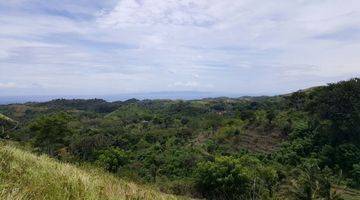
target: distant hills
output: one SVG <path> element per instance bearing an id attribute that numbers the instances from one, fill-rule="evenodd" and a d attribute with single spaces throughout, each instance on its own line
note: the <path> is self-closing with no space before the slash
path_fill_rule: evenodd
<path id="1" fill-rule="evenodd" d="M 132 93 L 112 95 L 45 95 L 23 96 L 0 96 L 0 105 L 17 103 L 36 102 L 44 102 L 49 101 L 55 99 L 90 99 L 97 98 L 112 102 L 113 101 L 123 101 L 134 98 L 139 100 L 148 99 L 173 99 L 171 100 L 180 99 L 187 100 L 208 98 L 223 97 L 230 97 L 235 98 L 233 97 L 250 96 L 258 96 L 262 94 L 244 94 L 226 93 L 212 92 L 190 91 L 166 91 L 164 92 L 160 92 L 138 93 Z"/>

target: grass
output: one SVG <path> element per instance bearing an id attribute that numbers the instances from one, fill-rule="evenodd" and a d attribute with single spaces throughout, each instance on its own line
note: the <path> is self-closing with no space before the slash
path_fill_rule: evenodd
<path id="1" fill-rule="evenodd" d="M 13 123 L 15 123 L 15 121 L 4 115 L 0 113 L 0 122 Z"/>
<path id="2" fill-rule="evenodd" d="M 67 163 L 63 163 L 44 155 L 38 156 L 20 147 L 16 147 L 17 143 L 10 143 L 0 142 L 0 199 L 3 200 L 123 200 L 138 200 L 142 199 L 149 200 L 168 200 L 185 199 L 184 197 L 180 197 L 164 194 L 145 186 L 142 186 L 117 178 L 110 174 L 95 168 L 88 168 L 84 169 Z M 360 191 L 352 189 L 345 188 L 338 186 L 334 186 L 334 190 L 345 200 L 360 200 Z M 285 196 L 279 199 L 287 199 Z"/>
<path id="3" fill-rule="evenodd" d="M 336 192 L 341 194 L 341 197 L 345 200 L 359 200 L 360 198 L 360 190 L 350 189 L 351 188 L 346 188 L 339 186 L 334 186 L 333 188 Z"/>
<path id="4" fill-rule="evenodd" d="M 57 161 L 44 155 L 38 156 L 29 152 L 17 148 L 10 144 L 0 143 L 0 199 L 7 200 L 71 200 L 94 200 L 143 199 L 157 199 L 161 200 L 170 199 L 180 199 L 180 197 L 173 196 L 161 193 L 139 185 L 119 179 L 109 174 L 98 169 L 81 169 L 73 165 Z"/>

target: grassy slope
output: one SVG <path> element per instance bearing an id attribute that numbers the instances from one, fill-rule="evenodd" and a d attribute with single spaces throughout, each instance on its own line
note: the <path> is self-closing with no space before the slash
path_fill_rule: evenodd
<path id="1" fill-rule="evenodd" d="M 349 188 L 345 188 L 338 186 L 334 186 L 334 188 L 333 188 L 336 192 L 341 194 L 341 197 L 345 200 L 359 200 L 360 198 L 360 190 L 351 189 Z"/>
<path id="2" fill-rule="evenodd" d="M 15 121 L 4 115 L 0 113 L 0 122 L 13 123 L 15 123 Z"/>
<path id="3" fill-rule="evenodd" d="M 102 199 L 107 199 L 111 200 L 120 199 L 179 199 L 176 197 L 163 194 L 116 178 L 107 173 L 96 170 L 88 170 L 80 169 L 72 165 L 59 162 L 46 156 L 38 156 L 20 149 L 14 147 L 8 144 L 0 143 L 0 199 L 8 200 L 33 199 L 31 200 L 46 199 L 56 200 L 77 199 L 95 200 Z"/>

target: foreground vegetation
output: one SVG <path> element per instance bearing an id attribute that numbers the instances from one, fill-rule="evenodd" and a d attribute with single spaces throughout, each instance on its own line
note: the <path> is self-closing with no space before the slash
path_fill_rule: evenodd
<path id="1" fill-rule="evenodd" d="M 1 143 L 0 146 L 0 199 L 7 200 L 38 200 L 42 199 L 61 200 L 70 199 L 74 200 L 87 199 L 91 200 L 106 199 L 112 200 L 127 199 L 177 199 L 176 197 L 162 194 L 138 185 L 118 179 L 100 170 L 86 170 L 67 164 L 61 163 L 53 159 L 46 156 L 38 156 L 17 148 L 12 145 Z"/>
<path id="2" fill-rule="evenodd" d="M 36 152 L 45 153 L 64 162 L 91 163 L 112 173 L 116 176 L 155 186 L 164 192 L 198 198 L 219 199 L 358 199 L 357 190 L 360 186 L 360 79 L 351 79 L 326 86 L 313 88 L 291 94 L 271 97 L 262 97 L 222 98 L 185 101 L 157 100 L 141 100 L 132 99 L 122 102 L 107 102 L 99 99 L 87 100 L 58 100 L 42 103 L 31 103 L 0 106 L 0 112 L 7 116 L 4 120 L 2 137 L 10 138 L 32 146 Z"/>

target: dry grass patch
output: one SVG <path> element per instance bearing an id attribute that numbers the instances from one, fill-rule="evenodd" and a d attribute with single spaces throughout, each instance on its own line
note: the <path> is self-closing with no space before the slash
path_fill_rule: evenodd
<path id="1" fill-rule="evenodd" d="M 81 199 L 86 200 L 97 200 L 102 199 L 106 200 L 131 199 L 179 199 L 179 197 L 163 194 L 154 190 L 119 179 L 109 174 L 97 169 L 88 170 L 80 169 L 70 164 L 62 163 L 46 156 L 38 156 L 20 149 L 14 147 L 8 144 L 0 143 L 0 199 L 9 200 L 41 200 L 45 199 L 58 200 L 64 200 L 68 199 L 75 200 Z"/>

